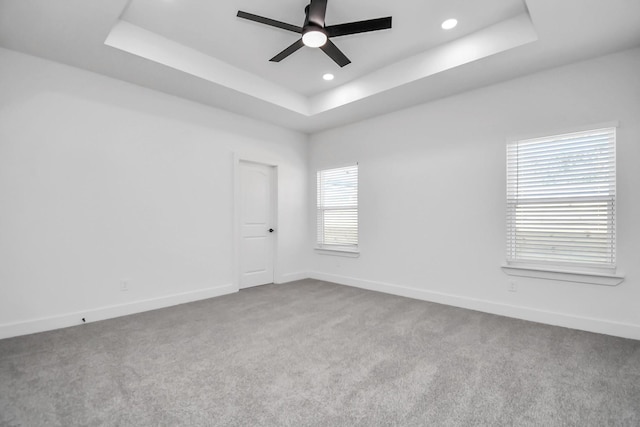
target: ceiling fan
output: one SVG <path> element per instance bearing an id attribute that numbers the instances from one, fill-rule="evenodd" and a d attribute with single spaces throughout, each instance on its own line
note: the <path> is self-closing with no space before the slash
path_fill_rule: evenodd
<path id="1" fill-rule="evenodd" d="M 313 47 L 318 47 L 322 50 L 342 68 L 351 62 L 329 38 L 392 28 L 392 17 L 388 17 L 354 22 L 335 25 L 325 26 L 325 19 L 327 0 L 311 0 L 309 5 L 305 6 L 305 19 L 302 27 L 241 11 L 237 12 L 237 17 L 268 25 L 301 34 L 301 38 L 272 58 L 271 62 L 279 62 L 295 52 L 304 46 Z"/>

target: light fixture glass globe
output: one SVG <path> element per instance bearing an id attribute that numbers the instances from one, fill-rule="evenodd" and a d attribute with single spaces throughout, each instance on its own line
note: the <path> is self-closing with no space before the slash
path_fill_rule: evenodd
<path id="1" fill-rule="evenodd" d="M 302 37 L 302 40 L 305 45 L 309 47 L 315 48 L 323 46 L 327 40 L 327 36 L 324 32 L 316 30 L 311 30 L 304 33 Z"/>

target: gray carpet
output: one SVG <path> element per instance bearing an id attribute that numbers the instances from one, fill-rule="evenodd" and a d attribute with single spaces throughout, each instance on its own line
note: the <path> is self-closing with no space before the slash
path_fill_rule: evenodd
<path id="1" fill-rule="evenodd" d="M 522 425 L 561 426 L 640 425 L 640 342 L 527 322 L 311 280 L 281 285 L 270 285 L 241 291 L 237 294 L 81 326 L 0 341 L 0 426 L 61 426 L 92 425 L 149 426 L 204 425 L 364 426 L 387 425 L 418 426 Z"/>

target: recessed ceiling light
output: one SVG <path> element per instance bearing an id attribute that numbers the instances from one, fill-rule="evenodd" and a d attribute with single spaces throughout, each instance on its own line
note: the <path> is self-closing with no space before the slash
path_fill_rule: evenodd
<path id="1" fill-rule="evenodd" d="M 452 29 L 457 26 L 458 21 L 455 19 L 446 19 L 441 25 L 442 28 L 446 30 Z"/>
<path id="2" fill-rule="evenodd" d="M 330 73 L 327 73 L 323 75 L 323 79 L 327 81 L 330 81 L 334 79 L 334 75 Z"/>

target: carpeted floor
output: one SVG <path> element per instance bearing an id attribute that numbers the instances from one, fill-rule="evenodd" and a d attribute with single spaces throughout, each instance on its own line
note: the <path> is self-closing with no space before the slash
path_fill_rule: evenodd
<path id="1" fill-rule="evenodd" d="M 94 425 L 145 426 L 267 425 L 288 426 L 374 426 L 378 425 L 433 426 L 507 425 L 564 426 L 640 425 L 640 342 L 527 322 L 311 280 L 248 289 L 232 295 L 81 326 L 0 341 L 0 426 L 90 426 Z"/>

